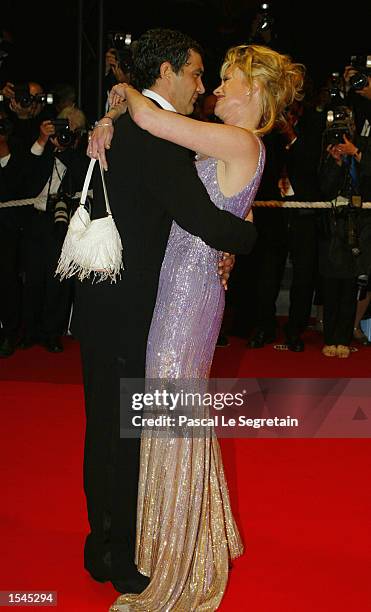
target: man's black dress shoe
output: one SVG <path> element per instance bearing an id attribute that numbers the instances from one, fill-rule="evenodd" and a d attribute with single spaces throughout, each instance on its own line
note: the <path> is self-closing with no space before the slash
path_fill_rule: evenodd
<path id="1" fill-rule="evenodd" d="M 45 339 L 42 343 L 42 344 L 49 352 L 56 353 L 63 352 L 64 349 L 61 341 L 59 337 L 55 336 L 50 336 Z"/>
<path id="2" fill-rule="evenodd" d="M 98 582 L 103 583 L 104 583 L 110 580 L 109 576 L 104 574 L 100 575 L 96 574 L 91 571 L 86 567 L 85 567 L 92 579 Z"/>
<path id="3" fill-rule="evenodd" d="M 143 592 L 146 588 L 150 582 L 150 578 L 144 576 L 137 571 L 137 575 L 130 577 L 126 580 L 124 576 L 122 580 L 111 580 L 113 587 L 120 593 L 134 593 L 138 594 Z"/>
<path id="4" fill-rule="evenodd" d="M 267 332 L 263 330 L 258 330 L 253 337 L 247 344 L 248 347 L 254 349 L 263 348 L 265 344 L 267 344 L 272 343 L 275 339 L 275 334 L 271 332 Z"/>
<path id="5" fill-rule="evenodd" d="M 38 339 L 32 336 L 26 335 L 20 339 L 18 344 L 19 348 L 23 349 L 27 349 L 32 347 L 33 346 L 38 343 Z"/>
<path id="6" fill-rule="evenodd" d="M 303 352 L 304 350 L 304 343 L 300 336 L 297 334 L 291 334 L 287 332 L 286 333 L 286 343 L 289 350 L 295 352 Z"/>
<path id="7" fill-rule="evenodd" d="M 11 356 L 14 352 L 16 348 L 16 342 L 7 337 L 4 337 L 0 344 L 0 358 L 6 358 Z"/>
<path id="8" fill-rule="evenodd" d="M 88 536 L 85 546 L 84 557 L 84 567 L 95 581 L 102 583 L 110 581 L 115 589 L 120 593 L 134 593 L 138 594 L 145 590 L 151 580 L 139 572 L 134 562 L 128 562 L 122 566 L 119 572 L 116 568 L 115 575 L 121 576 L 118 578 L 113 578 L 111 572 L 112 572 L 111 563 L 111 553 L 108 551 L 93 561 L 91 557 L 91 540 Z"/>

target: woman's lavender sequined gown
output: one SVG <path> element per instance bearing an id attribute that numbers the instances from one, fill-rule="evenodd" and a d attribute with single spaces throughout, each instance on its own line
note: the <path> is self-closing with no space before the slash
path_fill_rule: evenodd
<path id="1" fill-rule="evenodd" d="M 216 271 L 221 253 L 205 244 L 201 238 L 189 234 L 174 222 L 172 226 L 160 276 L 157 298 L 147 345 L 146 377 L 151 378 L 191 378 L 208 377 L 222 320 L 225 301 L 225 294 Z M 217 160 L 210 158 L 196 163 L 198 173 L 208 192 L 211 199 L 218 208 L 227 210 L 240 217 L 245 217 L 252 204 L 259 184 L 264 163 L 262 144 L 258 168 L 255 177 L 240 193 L 232 197 L 225 197 L 219 189 L 216 172 Z"/>
<path id="2" fill-rule="evenodd" d="M 110 611 L 188 612 L 217 610 L 227 584 L 230 559 L 242 554 L 243 546 L 232 514 L 219 445 L 212 428 L 202 437 L 166 437 L 149 432 L 142 434 L 137 526 L 137 564 L 140 571 L 152 579 L 149 585 L 141 595 L 124 595 L 119 598 Z M 224 310 L 224 293 L 217 271 L 220 253 L 173 223 L 162 267 L 156 304 L 148 340 L 146 378 L 206 378 L 209 373 Z M 219 190 L 216 173 L 217 161 L 210 158 L 196 163 L 197 171 L 215 205 L 243 218 L 252 204 L 262 175 L 265 156 L 264 148 L 261 142 L 259 161 L 254 179 L 238 194 L 227 198 Z"/>

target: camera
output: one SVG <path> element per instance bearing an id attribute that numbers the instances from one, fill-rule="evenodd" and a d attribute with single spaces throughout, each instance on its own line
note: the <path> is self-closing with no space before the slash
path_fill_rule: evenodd
<path id="1" fill-rule="evenodd" d="M 248 40 L 249 44 L 266 44 L 268 39 L 274 38 L 275 34 L 273 30 L 275 22 L 270 3 L 266 2 L 260 3 L 253 19 Z"/>
<path id="2" fill-rule="evenodd" d="M 17 84 L 14 86 L 15 100 L 22 108 L 29 108 L 34 102 L 42 104 L 53 104 L 53 94 L 49 93 L 46 94 L 42 93 L 34 95 L 31 94 L 29 88 L 28 84 Z"/>
<path id="3" fill-rule="evenodd" d="M 76 138 L 76 134 L 70 130 L 69 121 L 68 119 L 57 118 L 50 121 L 55 129 L 55 136 L 57 141 L 59 145 L 64 147 L 71 146 L 75 143 Z"/>
<path id="4" fill-rule="evenodd" d="M 328 79 L 328 86 L 327 90 L 329 94 L 330 101 L 330 105 L 335 106 L 340 106 L 344 104 L 345 94 L 344 87 L 344 83 L 342 78 L 339 72 L 332 72 Z"/>
<path id="5" fill-rule="evenodd" d="M 67 194 L 63 192 L 55 193 L 49 195 L 46 210 L 53 214 L 54 218 L 54 226 L 57 231 L 64 233 L 67 229 L 70 220 L 71 206 L 71 198 Z"/>
<path id="6" fill-rule="evenodd" d="M 14 87 L 15 98 L 15 102 L 19 104 L 23 108 L 27 108 L 31 106 L 33 101 L 33 96 L 31 96 L 28 85 L 26 84 L 16 84 Z"/>
<path id="7" fill-rule="evenodd" d="M 54 221 L 55 223 L 68 224 L 69 222 L 69 206 L 67 202 L 63 198 L 58 198 L 58 200 L 55 204 L 54 211 Z"/>
<path id="8" fill-rule="evenodd" d="M 132 53 L 130 48 L 132 43 L 132 36 L 130 33 L 116 32 L 117 31 L 108 33 L 108 43 L 109 47 L 114 49 L 117 60 L 118 61 L 123 72 L 127 73 L 132 71 L 133 64 Z"/>
<path id="9" fill-rule="evenodd" d="M 351 139 L 354 132 L 354 122 L 352 110 L 346 106 L 339 106 L 327 111 L 326 127 L 324 133 L 325 146 L 344 143 L 343 135 L 350 139 Z"/>
<path id="10" fill-rule="evenodd" d="M 371 76 L 371 56 L 359 56 L 355 55 L 351 56 L 350 65 L 358 71 L 350 77 L 349 81 L 349 85 L 351 89 L 358 91 L 368 86 L 368 76 Z"/>

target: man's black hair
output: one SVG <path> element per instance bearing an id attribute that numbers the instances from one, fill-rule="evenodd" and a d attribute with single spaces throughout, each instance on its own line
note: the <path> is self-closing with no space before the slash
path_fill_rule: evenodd
<path id="1" fill-rule="evenodd" d="M 188 60 L 192 49 L 203 57 L 203 51 L 200 45 L 188 35 L 176 30 L 161 28 L 149 30 L 142 34 L 132 45 L 134 69 L 133 82 L 136 88 L 140 90 L 153 86 L 160 75 L 160 67 L 163 62 L 169 62 L 177 75 L 180 72 Z"/>

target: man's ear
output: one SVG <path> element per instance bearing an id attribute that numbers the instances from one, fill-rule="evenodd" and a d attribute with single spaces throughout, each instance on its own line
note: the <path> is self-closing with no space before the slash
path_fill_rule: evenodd
<path id="1" fill-rule="evenodd" d="M 160 69 L 160 77 L 163 79 L 168 79 L 172 77 L 174 73 L 171 63 L 167 61 L 166 61 L 161 64 Z"/>

